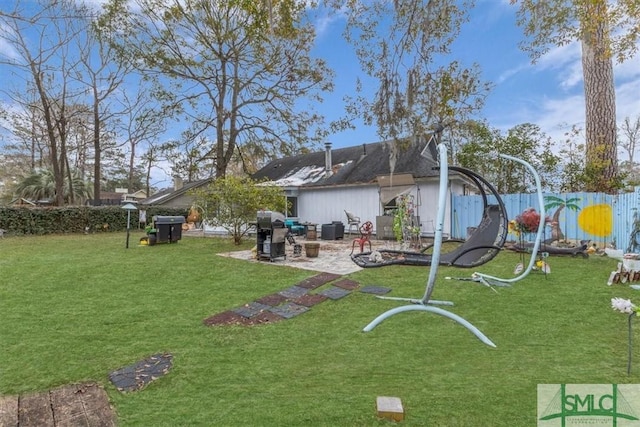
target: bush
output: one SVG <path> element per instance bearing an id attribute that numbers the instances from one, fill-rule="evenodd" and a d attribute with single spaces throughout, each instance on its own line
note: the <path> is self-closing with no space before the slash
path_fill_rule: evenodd
<path id="1" fill-rule="evenodd" d="M 125 231 L 127 227 L 127 211 L 118 206 L 103 206 L 97 207 L 87 206 L 85 207 L 0 207 L 0 228 L 10 235 L 37 235 L 94 232 L 116 232 Z M 151 222 L 154 215 L 181 216 L 187 217 L 188 213 L 188 208 L 176 208 L 157 206 L 146 207 L 147 215 L 147 222 Z M 132 228 L 137 227 L 138 217 L 136 212 L 132 212 L 131 219 Z"/>

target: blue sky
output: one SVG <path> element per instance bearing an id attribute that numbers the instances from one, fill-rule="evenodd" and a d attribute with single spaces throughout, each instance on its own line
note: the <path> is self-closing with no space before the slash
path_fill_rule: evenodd
<path id="1" fill-rule="evenodd" d="M 490 126 L 504 130 L 525 122 L 537 124 L 545 132 L 559 141 L 563 139 L 563 134 L 574 125 L 584 126 L 584 105 L 580 56 L 580 47 L 577 43 L 552 49 L 534 65 L 517 44 L 523 39 L 522 30 L 515 25 L 516 7 L 509 4 L 509 0 L 477 0 L 477 5 L 470 13 L 470 21 L 464 25 L 462 34 L 453 47 L 451 58 L 468 65 L 478 62 L 484 80 L 493 82 L 495 86 L 487 99 L 485 109 L 479 113 L 478 118 L 486 119 Z M 335 119 L 343 114 L 343 96 L 355 93 L 356 77 L 366 78 L 351 47 L 342 39 L 345 17 L 335 14 L 330 17 L 320 17 L 316 22 L 318 37 L 314 53 L 324 58 L 335 72 L 335 92 L 325 95 L 325 102 L 317 109 L 329 119 Z M 618 123 L 626 117 L 637 118 L 640 114 L 640 54 L 623 64 L 615 66 Z M 331 135 L 328 140 L 336 148 L 380 141 L 375 128 L 366 126 L 361 122 L 355 122 L 356 129 Z M 159 186 L 169 185 L 170 179 L 164 172 L 157 170 L 152 181 Z M 0 41 L 0 55 L 7 55 L 6 47 Z M 372 95 L 377 85 L 373 81 L 369 87 Z M 97 5 L 105 0 L 86 0 Z M 0 75 L 8 71 L 0 69 Z"/>
<path id="2" fill-rule="evenodd" d="M 484 80 L 492 81 L 495 86 L 487 99 L 484 110 L 479 113 L 479 118 L 486 118 L 491 126 L 504 130 L 525 122 L 535 123 L 549 135 L 558 139 L 574 125 L 584 126 L 584 103 L 579 43 L 552 49 L 534 65 L 518 45 L 523 38 L 522 30 L 515 24 L 516 7 L 509 4 L 509 0 L 477 0 L 477 5 L 471 12 L 469 22 L 465 24 L 461 36 L 452 49 L 452 58 L 467 64 L 479 63 Z M 328 96 L 321 111 L 330 118 L 337 117 L 342 108 L 342 97 L 354 91 L 356 75 L 361 74 L 353 49 L 342 40 L 343 19 L 335 17 L 318 25 L 317 53 L 326 57 L 330 65 L 336 72 L 336 91 Z M 640 55 L 622 64 L 615 66 L 617 114 L 619 123 L 627 116 L 634 118 L 640 115 Z M 335 148 L 379 141 L 376 130 L 359 123 L 356 130 L 346 131 L 329 137 Z"/>

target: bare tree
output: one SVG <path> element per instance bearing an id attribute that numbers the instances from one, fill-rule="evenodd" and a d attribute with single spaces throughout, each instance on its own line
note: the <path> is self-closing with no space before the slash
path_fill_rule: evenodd
<path id="1" fill-rule="evenodd" d="M 75 19 L 73 4 L 66 0 L 55 2 L 42 1 L 37 7 L 22 8 L 20 2 L 16 3 L 12 12 L 0 14 L 0 23 L 5 29 L 0 35 L 0 39 L 9 45 L 15 53 L 13 57 L 0 59 L 0 63 L 16 68 L 17 79 L 25 79 L 22 86 L 6 89 L 5 92 L 13 102 L 26 108 L 35 108 L 35 114 L 42 117 L 46 138 L 48 161 L 52 171 L 55 183 L 55 204 L 64 205 L 63 188 L 68 164 L 67 153 L 67 143 L 69 119 L 67 108 L 77 94 L 70 84 L 70 74 L 76 65 L 76 60 L 71 50 L 71 40 L 84 30 Z M 24 92 L 32 87 L 36 95 L 36 102 L 31 102 L 24 97 Z"/>
<path id="2" fill-rule="evenodd" d="M 129 192 L 134 191 L 133 184 L 137 164 L 139 147 L 145 145 L 153 145 L 166 129 L 166 121 L 164 115 L 157 108 L 148 87 L 142 81 L 137 87 L 136 91 L 130 94 L 126 91 L 122 93 L 119 100 L 120 104 L 120 117 L 116 128 L 126 140 L 128 147 L 128 153 L 127 166 L 128 172 L 127 187 Z M 151 155 L 142 160 L 146 163 L 155 156 Z M 148 164 L 146 169 L 148 175 L 153 164 Z M 149 185 L 147 176 L 147 194 L 149 194 Z M 148 151 L 152 153 L 153 149 Z"/>
<path id="3" fill-rule="evenodd" d="M 6 132 L 6 136 L 3 138 L 2 151 L 9 158 L 15 157 L 20 159 L 17 163 L 24 172 L 22 175 L 27 175 L 33 170 L 39 167 L 43 167 L 47 159 L 48 153 L 43 118 L 38 113 L 37 103 L 35 99 L 29 100 L 28 93 L 24 100 L 26 104 L 18 105 L 14 105 L 11 110 L 2 108 Z"/>
<path id="4" fill-rule="evenodd" d="M 378 80 L 379 84 L 374 100 L 360 96 L 351 100 L 350 111 L 356 111 L 364 118 L 366 123 L 376 124 L 380 137 L 400 141 L 404 138 L 424 135 L 436 125 L 449 125 L 464 121 L 482 106 L 490 85 L 480 81 L 478 66 L 465 67 L 451 56 L 450 48 L 474 4 L 473 0 L 464 1 L 446 0 L 399 0 L 395 1 L 377 0 L 366 2 L 350 0 L 345 9 L 340 1 L 333 4 L 348 13 L 347 37 L 354 45 L 363 70 L 370 76 Z"/>
<path id="5" fill-rule="evenodd" d="M 94 172 L 93 176 L 94 182 L 93 196 L 95 205 L 99 205 L 101 197 L 101 178 L 102 152 L 104 148 L 103 137 L 109 130 L 113 130 L 115 117 L 120 113 L 113 109 L 110 100 L 114 98 L 130 70 L 128 63 L 117 60 L 117 56 L 114 48 L 102 38 L 98 37 L 97 29 L 87 18 L 84 36 L 75 39 L 81 68 L 75 75 L 78 83 L 85 88 L 91 107 L 92 118 L 91 122 L 92 130 Z M 87 17 L 91 16 L 86 12 Z"/>
<path id="6" fill-rule="evenodd" d="M 273 0 L 271 10 L 266 2 L 239 2 L 223 0 L 136 0 L 129 2 L 110 0 L 100 21 L 103 35 L 118 47 L 123 57 L 147 76 L 158 76 L 172 84 L 163 94 L 165 103 L 187 118 L 191 125 L 188 132 L 195 137 L 214 142 L 203 155 L 215 159 L 217 177 L 225 176 L 228 164 L 241 146 L 248 143 L 261 145 L 270 156 L 293 153 L 311 142 L 321 140 L 326 133 L 312 133 L 323 120 L 310 109 L 301 109 L 295 103 L 304 97 L 319 101 L 321 92 L 331 88 L 332 73 L 321 60 L 311 59 L 310 52 L 314 38 L 313 30 L 309 24 L 300 24 L 305 5 L 299 2 Z"/>
<path id="7" fill-rule="evenodd" d="M 619 140 L 619 146 L 624 149 L 630 163 L 635 163 L 635 154 L 638 143 L 640 143 L 640 116 L 639 116 L 633 121 L 627 116 L 620 127 L 621 134 L 624 137 Z"/>
<path id="8" fill-rule="evenodd" d="M 637 164 L 635 161 L 635 153 L 639 142 L 640 144 L 640 115 L 633 120 L 626 116 L 620 127 L 620 134 L 618 138 L 618 146 L 623 149 L 626 155 L 627 159 L 620 163 L 620 170 L 626 175 L 625 178 L 627 185 L 637 186 L 640 182 L 640 172 Z"/>

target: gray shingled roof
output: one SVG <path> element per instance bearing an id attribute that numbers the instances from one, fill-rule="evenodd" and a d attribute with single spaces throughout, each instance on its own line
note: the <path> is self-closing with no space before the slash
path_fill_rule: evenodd
<path id="1" fill-rule="evenodd" d="M 165 203 L 183 194 L 192 189 L 200 187 L 208 184 L 214 180 L 211 177 L 206 179 L 185 183 L 180 189 L 176 190 L 173 188 L 166 188 L 161 190 L 149 197 L 138 202 L 141 205 L 157 205 Z"/>
<path id="2" fill-rule="evenodd" d="M 377 176 L 390 174 L 389 155 L 389 142 L 379 142 L 370 144 L 336 149 L 331 149 L 332 167 L 333 172 L 330 177 L 325 177 L 325 151 L 311 153 L 288 157 L 272 161 L 252 176 L 256 179 L 266 179 L 282 186 L 310 187 L 315 186 L 360 184 L 375 183 Z M 437 164 L 428 152 L 424 158 L 421 154 L 427 143 L 426 139 L 420 137 L 421 141 L 417 141 L 400 151 L 395 167 L 394 174 L 410 173 L 416 178 L 437 176 L 439 172 L 433 169 Z"/>

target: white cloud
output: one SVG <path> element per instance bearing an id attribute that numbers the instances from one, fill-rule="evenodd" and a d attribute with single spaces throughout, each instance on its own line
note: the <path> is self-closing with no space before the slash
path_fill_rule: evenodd
<path id="1" fill-rule="evenodd" d="M 574 42 L 563 46 L 553 47 L 539 59 L 538 64 L 543 69 L 556 69 L 561 68 L 569 64 L 580 60 L 581 56 L 580 43 Z"/>
<path id="2" fill-rule="evenodd" d="M 12 39 L 14 34 L 14 30 L 5 25 L 0 25 L 0 56 L 4 57 L 11 60 L 16 60 L 20 58 L 20 55 L 12 45 L 5 40 L 8 39 Z"/>
<path id="3" fill-rule="evenodd" d="M 551 49 L 544 55 L 540 58 L 536 65 L 537 68 L 542 71 L 553 71 L 559 83 L 559 88 L 566 91 L 573 88 L 581 84 L 582 80 L 581 49 L 579 42 L 574 42 L 567 45 L 555 47 Z"/>
<path id="4" fill-rule="evenodd" d="M 636 79 L 620 85 L 616 89 L 616 107 L 618 122 L 622 121 L 626 117 L 634 118 L 640 116 L 640 104 L 638 101 L 638 96 L 640 93 L 640 79 Z"/>
<path id="5" fill-rule="evenodd" d="M 314 20 L 314 25 L 316 33 L 316 37 L 320 38 L 329 31 L 329 30 L 335 22 L 342 21 L 346 20 L 348 9 L 346 6 L 342 6 L 340 9 L 336 10 L 324 10 L 318 13 L 318 16 Z"/>
<path id="6" fill-rule="evenodd" d="M 506 70 L 499 75 L 496 82 L 498 85 L 503 83 L 512 77 L 517 75 L 526 70 L 531 69 L 531 64 L 527 63 L 524 63 Z"/>
<path id="7" fill-rule="evenodd" d="M 614 68 L 615 78 L 619 79 L 640 78 L 640 53 L 634 57 L 620 64 L 614 64 Z M 639 53 L 640 51 L 640 42 L 638 45 Z"/>

